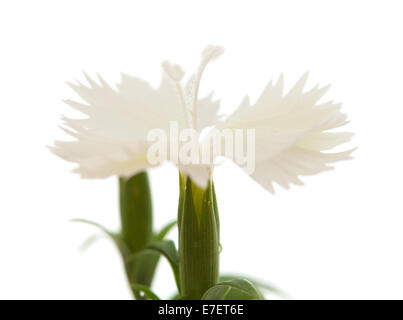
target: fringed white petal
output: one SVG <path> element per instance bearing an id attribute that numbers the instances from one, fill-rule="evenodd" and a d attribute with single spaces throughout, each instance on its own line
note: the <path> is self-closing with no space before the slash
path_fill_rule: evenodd
<path id="1" fill-rule="evenodd" d="M 317 104 L 318 100 L 325 94 L 329 87 L 321 87 L 317 86 L 307 92 L 303 92 L 308 74 L 305 74 L 287 94 L 283 95 L 283 79 L 282 75 L 275 85 L 270 82 L 266 87 L 256 103 L 252 106 L 246 96 L 238 109 L 218 126 L 222 129 L 255 129 L 256 152 L 255 159 L 255 171 L 250 175 L 270 192 L 274 192 L 273 182 L 287 189 L 292 184 L 301 185 L 299 176 L 315 174 L 330 169 L 329 163 L 337 161 L 350 159 L 350 151 L 338 153 L 325 153 L 321 151 L 328 150 L 348 141 L 352 138 L 352 133 L 342 132 L 327 132 L 325 131 L 339 127 L 347 123 L 345 114 L 340 112 L 341 105 L 330 102 Z"/>
<path id="2" fill-rule="evenodd" d="M 85 178 L 103 178 L 113 175 L 127 176 L 140 171 L 150 166 L 147 160 L 147 151 L 150 144 L 147 140 L 149 130 L 158 128 L 169 132 L 169 121 L 177 121 L 179 130 L 186 126 L 185 114 L 179 103 L 177 93 L 171 82 L 164 76 L 159 88 L 155 89 L 142 80 L 123 74 L 121 82 L 115 90 L 100 77 L 95 81 L 84 73 L 89 86 L 79 83 L 69 84 L 85 103 L 76 102 L 71 100 L 65 101 L 68 105 L 84 114 L 87 117 L 80 119 L 62 118 L 64 125 L 63 129 L 76 140 L 66 142 L 56 141 L 51 149 L 55 154 L 68 161 L 77 163 L 78 167 L 75 171 Z M 218 108 L 218 103 L 213 101 L 210 96 L 200 101 L 206 111 L 206 115 L 203 119 L 203 125 L 213 125 L 217 117 L 215 113 Z"/>
<path id="3" fill-rule="evenodd" d="M 273 182 L 288 190 L 291 184 L 299 185 L 303 185 L 303 183 L 299 178 L 300 176 L 313 175 L 325 171 L 333 169 L 333 167 L 329 165 L 338 161 L 351 159 L 351 154 L 355 149 L 349 150 L 344 152 L 332 153 L 324 153 L 305 149 L 297 147 L 291 147 L 275 156 L 266 162 L 261 162 L 256 164 L 255 170 L 251 177 L 269 191 L 274 193 Z"/>
<path id="4" fill-rule="evenodd" d="M 212 93 L 205 97 L 201 98 L 198 102 L 199 107 L 198 110 L 198 123 L 200 130 L 215 125 L 224 118 L 219 114 L 220 102 L 219 100 L 213 100 L 213 95 Z"/>

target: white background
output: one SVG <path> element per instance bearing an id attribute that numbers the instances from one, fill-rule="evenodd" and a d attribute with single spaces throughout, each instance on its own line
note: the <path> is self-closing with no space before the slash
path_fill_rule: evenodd
<path id="1" fill-rule="evenodd" d="M 161 60 L 168 59 L 180 63 L 190 74 L 197 66 L 201 50 L 208 44 L 221 44 L 227 50 L 221 58 L 207 69 L 201 90 L 203 94 L 213 89 L 222 100 L 223 111 L 228 111 L 238 106 L 245 93 L 255 99 L 269 80 L 284 72 L 288 88 L 306 71 L 310 71 L 310 85 L 332 83 L 326 98 L 341 102 L 351 121 L 347 128 L 357 134 L 350 146 L 358 146 L 354 160 L 337 164 L 336 170 L 304 179 L 307 185 L 286 191 L 278 188 L 275 196 L 268 193 L 232 164 L 226 163 L 216 169 L 215 176 L 222 228 L 221 270 L 246 274 L 269 281 L 287 292 L 294 298 L 309 299 L 403 298 L 402 133 L 403 112 L 402 97 L 402 9 L 400 1 L 137 1 L 70 1 L 2 1 L 0 5 L 0 129 L 1 133 L 0 200 L 0 298 L 61 298 L 130 299 L 118 253 L 108 239 L 102 239 L 84 253 L 79 252 L 80 244 L 96 230 L 88 226 L 71 223 L 69 219 L 79 217 L 97 221 L 114 230 L 119 229 L 116 179 L 87 181 L 69 173 L 73 166 L 52 155 L 46 148 L 54 139 L 65 137 L 58 128 L 60 115 L 70 112 L 61 99 L 77 98 L 64 81 L 83 80 L 82 69 L 92 75 L 99 71 L 110 83 L 117 83 L 121 71 L 141 77 L 156 85 L 159 81 Z M 164 167 L 151 172 L 157 227 L 175 218 L 177 202 L 177 171 L 172 167 Z M 164 260 L 157 276 L 155 290 L 163 297 L 168 297 L 175 285 Z"/>

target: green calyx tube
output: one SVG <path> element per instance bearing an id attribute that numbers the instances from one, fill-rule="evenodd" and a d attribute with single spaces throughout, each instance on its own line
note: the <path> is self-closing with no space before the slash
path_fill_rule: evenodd
<path id="1" fill-rule="evenodd" d="M 121 250 L 125 266 L 127 277 L 130 285 L 134 283 L 144 285 L 150 287 L 159 258 L 158 254 L 143 250 L 153 241 L 153 230 L 152 201 L 148 175 L 145 171 L 128 178 L 119 177 L 120 201 L 121 233 L 121 240 L 124 245 L 124 250 Z M 136 299 L 142 299 L 140 292 L 132 288 L 133 293 Z"/>
<path id="2" fill-rule="evenodd" d="M 207 188 L 203 189 L 194 184 L 190 178 L 180 175 L 180 194 L 178 216 L 179 240 L 179 265 L 180 291 L 182 299 L 187 299 L 196 300 L 201 299 L 206 290 L 217 283 L 219 274 L 219 255 L 220 251 L 219 238 L 219 219 L 217 209 L 216 200 L 213 182 L 209 181 Z"/>

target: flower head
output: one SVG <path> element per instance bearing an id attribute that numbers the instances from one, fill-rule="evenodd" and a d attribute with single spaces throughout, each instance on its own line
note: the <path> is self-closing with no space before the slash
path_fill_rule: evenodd
<path id="1" fill-rule="evenodd" d="M 287 94 L 283 94 L 283 76 L 275 84 L 269 83 L 257 101 L 252 105 L 247 96 L 235 111 L 223 120 L 218 114 L 219 102 L 213 101 L 211 95 L 202 99 L 198 98 L 200 82 L 207 65 L 221 55 L 223 51 L 220 47 L 210 46 L 203 51 L 199 68 L 183 87 L 182 83 L 185 73 L 179 65 L 166 62 L 162 64 L 164 73 L 160 87 L 156 90 L 142 80 L 124 75 L 120 84 L 114 89 L 99 76 L 98 83 L 86 75 L 89 87 L 79 83 L 70 85 L 85 102 L 85 104 L 67 100 L 67 104 L 85 114 L 88 118 L 80 119 L 72 119 L 64 117 L 64 130 L 76 139 L 72 141 L 56 141 L 52 151 L 64 159 L 79 164 L 75 171 L 85 178 L 104 178 L 112 175 L 129 176 L 152 166 L 147 156 L 151 143 L 148 138 L 150 130 L 157 128 L 169 132 L 171 123 L 175 121 L 178 130 L 193 129 L 197 134 L 194 150 L 209 150 L 212 134 L 199 141 L 199 134 L 204 128 L 213 127 L 211 132 L 219 130 L 236 134 L 240 131 L 253 130 L 253 146 L 254 170 L 246 170 L 248 174 L 265 188 L 273 193 L 273 182 L 287 189 L 290 184 L 302 184 L 300 176 L 315 174 L 333 168 L 329 165 L 336 161 L 349 159 L 351 151 L 331 153 L 323 152 L 350 140 L 353 134 L 345 132 L 328 132 L 347 123 L 345 114 L 340 112 L 341 105 L 330 102 L 318 103 L 329 87 L 316 87 L 304 93 L 307 74 L 302 77 Z M 239 164 L 233 156 L 225 153 L 222 145 L 214 150 L 204 163 L 198 159 L 189 163 L 184 163 L 179 160 L 181 140 L 177 147 L 172 139 L 167 139 L 168 149 L 176 149 L 167 160 L 173 161 L 184 174 L 188 175 L 200 186 L 205 187 L 211 176 L 215 159 L 219 156 L 226 156 Z M 231 140 L 231 144 L 237 146 L 239 141 Z M 220 142 L 224 142 L 224 137 L 220 136 Z M 243 148 L 244 137 L 241 142 Z"/>

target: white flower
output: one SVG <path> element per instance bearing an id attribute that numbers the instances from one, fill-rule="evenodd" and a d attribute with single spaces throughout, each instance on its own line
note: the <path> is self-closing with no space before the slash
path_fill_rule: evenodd
<path id="1" fill-rule="evenodd" d="M 68 161 L 74 162 L 79 165 L 74 171 L 78 173 L 84 178 L 105 178 L 112 175 L 130 176 L 151 166 L 147 160 L 147 151 L 150 143 L 147 139 L 147 135 L 150 129 L 157 128 L 168 130 L 170 121 L 177 121 L 179 129 L 187 127 L 186 115 L 178 103 L 178 95 L 170 79 L 164 76 L 158 89 L 154 89 L 148 84 L 142 80 L 122 74 L 122 79 L 116 90 L 112 88 L 99 76 L 99 84 L 85 74 L 89 87 L 79 83 L 70 85 L 85 102 L 84 104 L 68 100 L 64 101 L 69 105 L 88 116 L 83 119 L 71 119 L 63 116 L 64 126 L 61 128 L 76 139 L 72 141 L 55 141 L 54 146 L 50 148 L 55 154 Z M 203 111 L 199 116 L 201 127 L 214 125 L 219 119 L 217 113 L 220 102 L 212 100 L 212 94 L 207 97 L 199 100 L 198 104 Z M 177 69 L 177 76 L 181 72 Z"/>
<path id="2" fill-rule="evenodd" d="M 197 71 L 183 88 L 181 84 L 184 74 L 180 66 L 165 61 L 162 65 L 165 75 L 159 89 L 154 89 L 142 80 L 123 75 L 121 84 L 114 90 L 99 76 L 99 85 L 86 75 L 90 88 L 80 84 L 70 84 L 87 104 L 82 104 L 69 100 L 65 102 L 87 115 L 86 119 L 75 119 L 63 118 L 65 125 L 64 129 L 77 140 L 66 142 L 56 141 L 52 151 L 64 159 L 78 164 L 76 171 L 86 178 L 104 178 L 112 175 L 129 176 L 150 167 L 147 157 L 147 151 L 150 146 L 147 136 L 149 130 L 157 128 L 169 131 L 170 121 L 177 121 L 179 129 L 192 128 L 200 132 L 205 128 L 213 126 L 218 130 L 255 129 L 255 170 L 250 176 L 268 190 L 274 193 L 273 182 L 287 189 L 290 184 L 303 184 L 298 177 L 318 173 L 332 168 L 329 164 L 336 161 L 349 159 L 351 151 L 328 153 L 322 152 L 350 140 L 352 133 L 328 131 L 346 124 L 346 115 L 340 112 L 340 105 L 329 102 L 318 104 L 319 100 L 329 87 L 317 87 L 303 93 L 307 73 L 287 94 L 283 95 L 283 77 L 273 86 L 270 82 L 256 103 L 251 105 L 247 96 L 238 108 L 222 122 L 217 114 L 219 103 L 211 99 L 211 95 L 199 101 L 198 94 L 201 77 L 208 63 L 222 54 L 223 50 L 219 47 L 209 46 L 203 51 L 201 63 Z M 211 175 L 215 156 L 224 155 L 220 151 L 213 156 L 210 164 L 182 164 L 174 161 L 181 171 L 189 176 L 200 186 L 205 186 Z M 205 138 L 198 146 L 202 147 L 206 142 Z"/>

